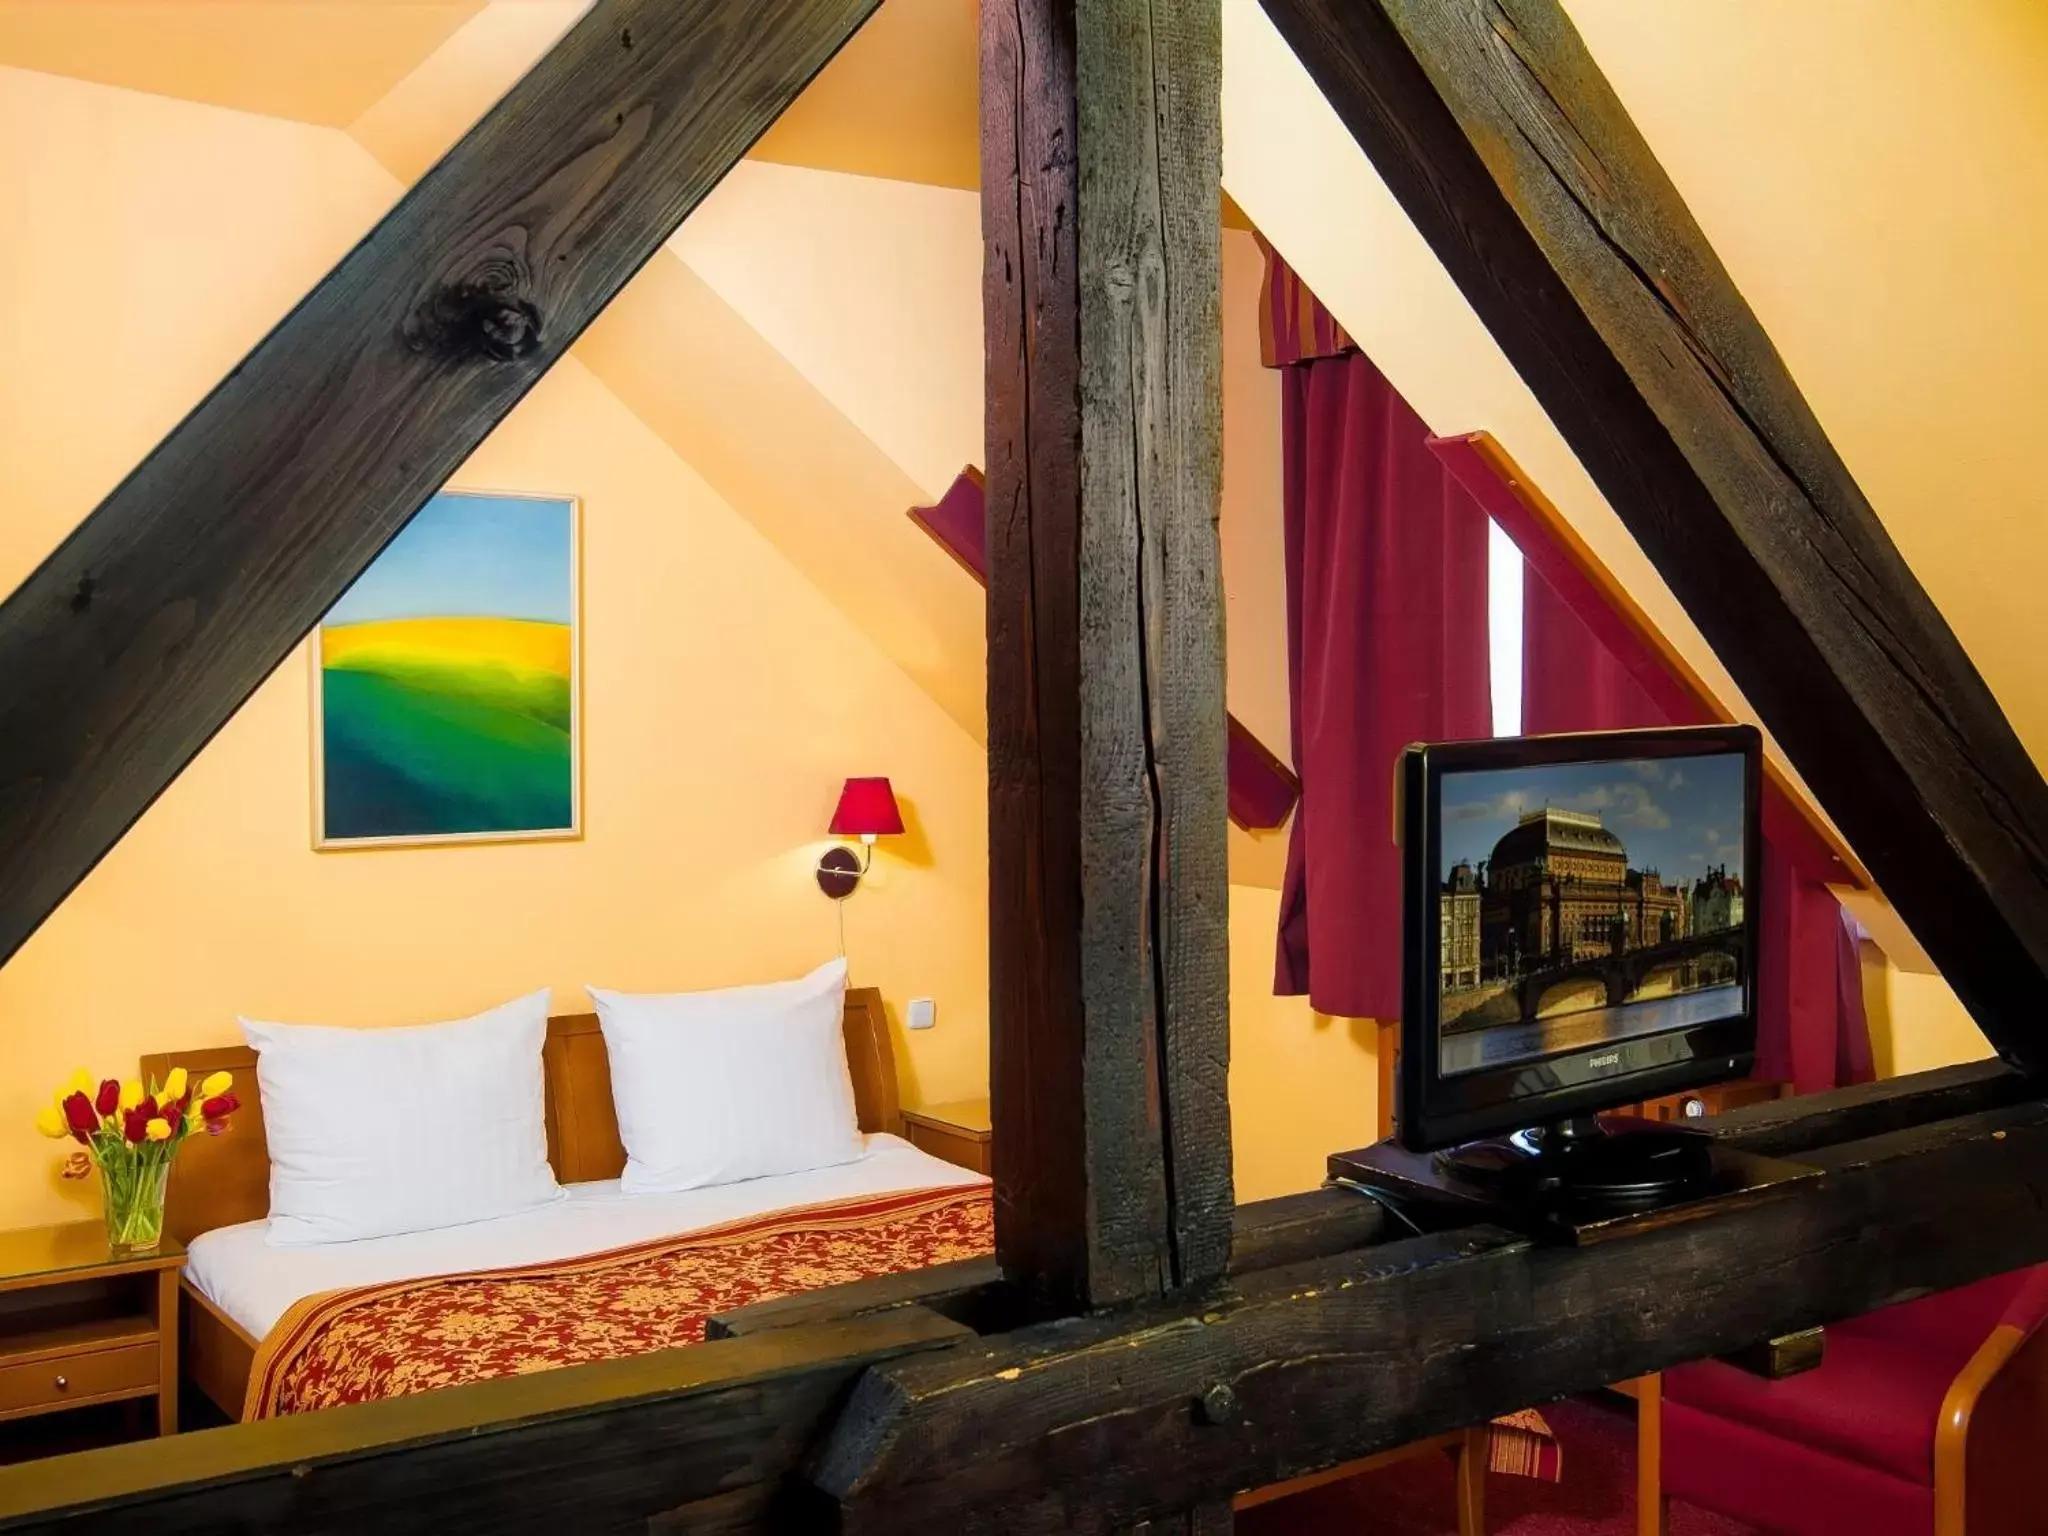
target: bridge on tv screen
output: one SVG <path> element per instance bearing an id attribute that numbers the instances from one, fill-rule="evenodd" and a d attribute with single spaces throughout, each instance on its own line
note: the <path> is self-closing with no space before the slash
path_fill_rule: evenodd
<path id="1" fill-rule="evenodd" d="M 1682 937 L 1647 946 L 1581 956 L 1526 973 L 1515 981 L 1515 995 L 1523 1019 L 1536 1019 L 1545 996 L 1558 987 L 1578 980 L 1597 979 L 1603 986 L 1608 1007 L 1625 1004 L 1654 973 L 1715 955 L 1732 961 L 1739 975 L 1747 950 L 1746 927 L 1738 927 Z"/>

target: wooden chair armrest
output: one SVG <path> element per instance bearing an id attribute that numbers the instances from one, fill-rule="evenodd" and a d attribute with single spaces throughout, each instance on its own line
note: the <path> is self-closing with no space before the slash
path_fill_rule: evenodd
<path id="1" fill-rule="evenodd" d="M 1934 1468 L 1935 1536 L 1996 1536 L 2025 1531 L 2036 1517 L 2033 1461 L 2041 1428 L 2048 1427 L 2048 1330 L 2037 1320 L 2031 1328 L 2001 1322 L 1956 1375 L 1944 1397 L 1935 1431 Z"/>

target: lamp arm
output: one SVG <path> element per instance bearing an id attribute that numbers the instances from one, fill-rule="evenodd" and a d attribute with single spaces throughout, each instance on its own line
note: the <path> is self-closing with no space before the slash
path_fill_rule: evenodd
<path id="1" fill-rule="evenodd" d="M 856 879 L 863 877 L 871 870 L 874 850 L 873 844 L 864 840 L 857 856 L 860 861 L 854 873 Z M 821 871 L 828 870 L 827 857 L 832 850 L 828 849 L 825 853 L 821 853 L 815 869 Z M 844 843 L 834 844 L 834 849 L 845 848 L 850 849 L 851 845 Z"/>

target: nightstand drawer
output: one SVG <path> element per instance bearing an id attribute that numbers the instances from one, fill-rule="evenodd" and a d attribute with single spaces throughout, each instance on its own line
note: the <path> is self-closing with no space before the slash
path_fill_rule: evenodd
<path id="1" fill-rule="evenodd" d="M 990 1173 L 987 1139 L 964 1132 L 954 1127 L 929 1125 L 906 1119 L 904 1131 L 906 1139 L 921 1150 L 950 1163 L 984 1174 Z"/>
<path id="2" fill-rule="evenodd" d="M 46 1359 L 30 1363 L 0 1367 L 0 1417 L 10 1417 L 50 1410 L 74 1402 L 87 1402 L 120 1395 L 143 1395 L 157 1390 L 159 1374 L 159 1348 L 152 1342 Z"/>

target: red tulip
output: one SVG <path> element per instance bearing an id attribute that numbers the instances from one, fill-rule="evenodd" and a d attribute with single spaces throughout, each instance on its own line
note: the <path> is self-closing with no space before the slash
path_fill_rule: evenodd
<path id="1" fill-rule="evenodd" d="M 108 1079 L 101 1081 L 93 1107 L 101 1117 L 113 1114 L 118 1106 L 120 1087 L 118 1080 Z"/>
<path id="2" fill-rule="evenodd" d="M 75 1139 L 82 1143 L 87 1142 L 100 1126 L 100 1120 L 91 1100 L 82 1092 L 74 1092 L 64 1099 L 61 1106 L 68 1128 Z"/>
<path id="3" fill-rule="evenodd" d="M 153 1099 L 145 1097 L 140 1103 L 123 1113 L 123 1135 L 125 1140 L 132 1144 L 141 1145 L 146 1139 L 148 1123 L 157 1113 Z"/>
<path id="4" fill-rule="evenodd" d="M 201 1102 L 201 1116 L 208 1121 L 223 1120 L 239 1108 L 239 1099 L 232 1093 L 226 1093 Z"/>

